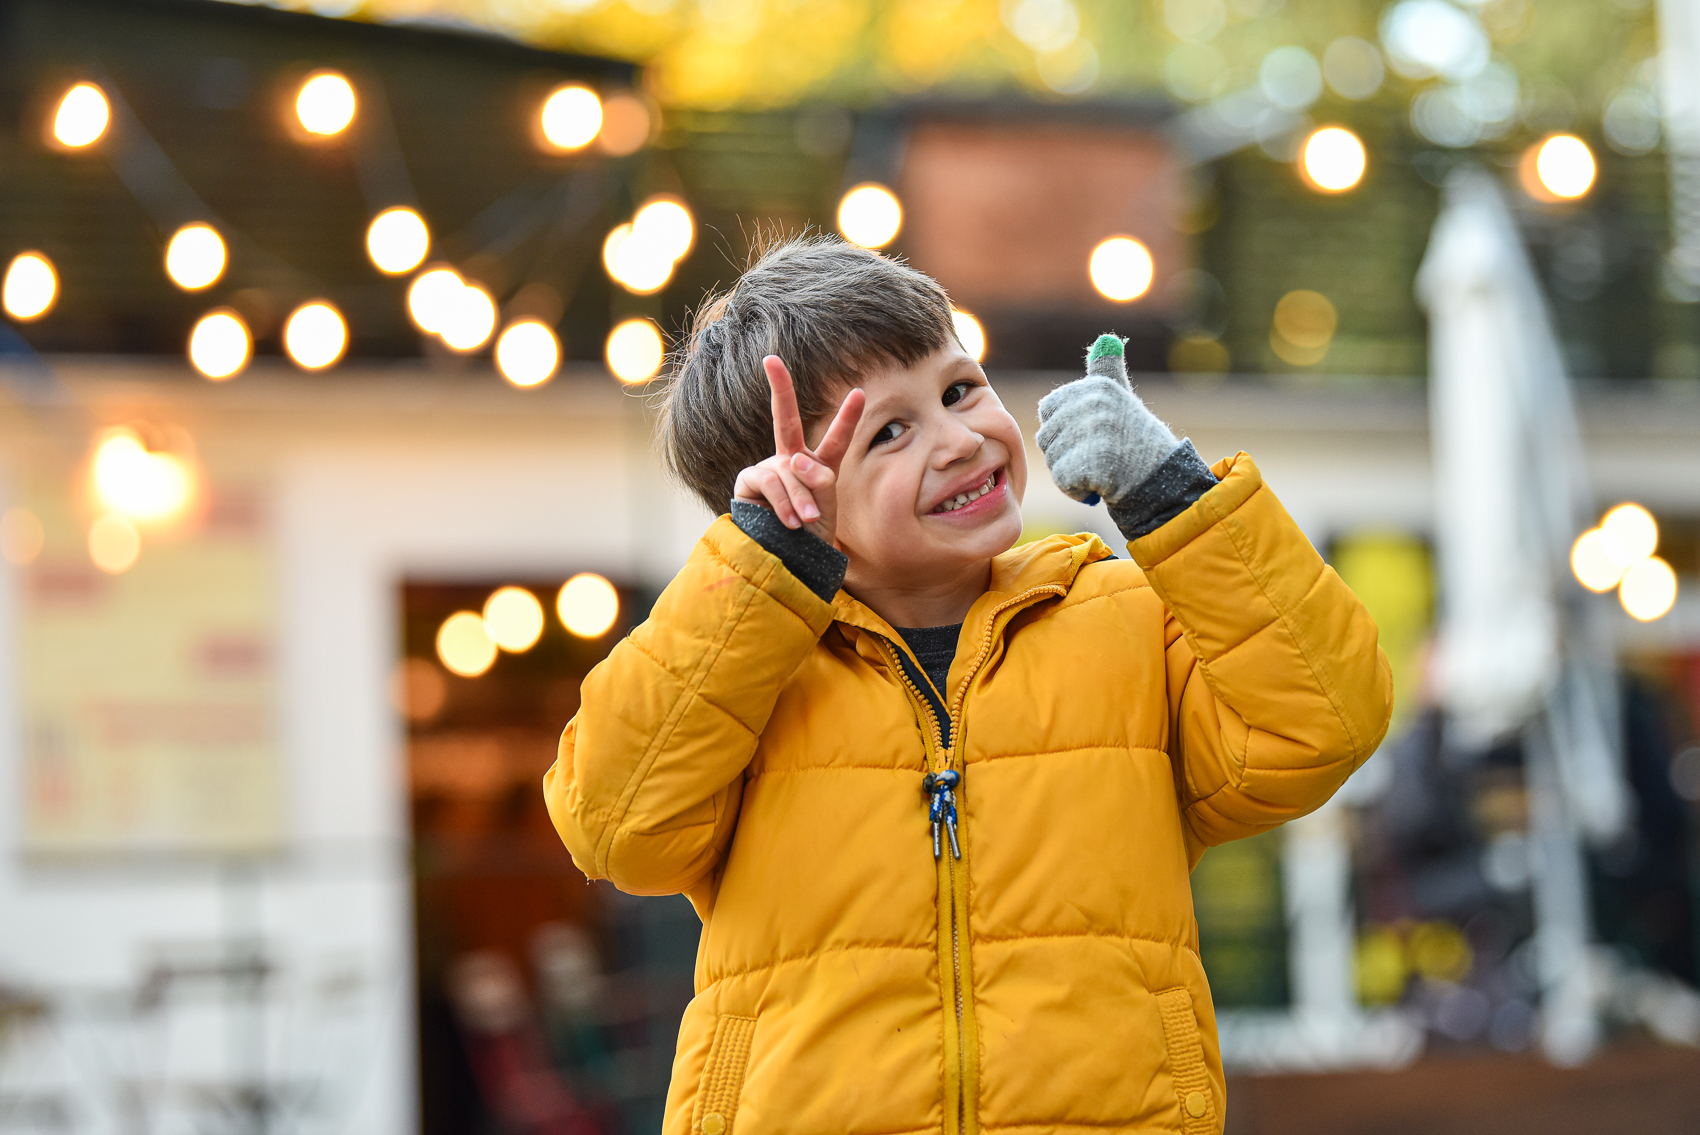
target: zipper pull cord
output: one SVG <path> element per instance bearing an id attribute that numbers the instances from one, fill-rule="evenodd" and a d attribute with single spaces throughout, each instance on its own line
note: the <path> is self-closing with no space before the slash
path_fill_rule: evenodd
<path id="1" fill-rule="evenodd" d="M 923 789 L 930 797 L 929 812 L 934 858 L 939 859 L 942 853 L 941 838 L 941 826 L 948 839 L 953 857 L 961 860 L 957 831 L 957 810 L 954 790 L 961 783 L 961 774 L 955 770 L 947 769 L 940 772 L 927 774 L 923 780 Z"/>

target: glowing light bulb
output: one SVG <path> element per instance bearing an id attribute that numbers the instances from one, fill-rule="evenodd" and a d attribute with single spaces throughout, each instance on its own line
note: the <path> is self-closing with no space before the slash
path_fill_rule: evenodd
<path id="1" fill-rule="evenodd" d="M 138 561 L 141 550 L 140 532 L 129 518 L 119 514 L 107 514 L 98 518 L 90 528 L 87 545 L 91 560 L 97 568 L 108 574 L 117 575 L 128 571 Z"/>
<path id="2" fill-rule="evenodd" d="M 486 601 L 483 612 L 485 627 L 490 639 L 501 649 L 517 653 L 527 651 L 539 640 L 545 624 L 545 614 L 541 603 L 531 591 L 515 586 L 499 588 Z"/>
<path id="3" fill-rule="evenodd" d="M 95 498 L 110 512 L 137 521 L 152 522 L 165 520 L 182 513 L 194 495 L 194 475 L 187 461 L 173 454 L 150 451 L 133 429 L 119 428 L 104 432 L 97 441 L 91 465 L 91 480 Z"/>
<path id="4" fill-rule="evenodd" d="M 1321 192 L 1340 193 L 1350 190 L 1361 182 L 1367 166 L 1367 154 L 1362 142 L 1352 131 L 1337 126 L 1319 128 L 1309 135 L 1300 151 L 1299 168 L 1308 184 Z"/>
<path id="5" fill-rule="evenodd" d="M 1143 296 L 1149 291 L 1154 280 L 1155 266 L 1151 253 L 1142 242 L 1127 236 L 1116 236 L 1104 240 L 1095 247 L 1089 259 L 1089 275 L 1094 288 L 1107 298 L 1119 302 L 1130 302 Z"/>
<path id="6" fill-rule="evenodd" d="M 427 270 L 415 278 L 408 288 L 407 301 L 409 315 L 419 329 L 428 334 L 437 334 L 446 326 L 465 283 L 460 274 L 450 267 L 436 267 Z"/>
<path id="7" fill-rule="evenodd" d="M 556 372 L 560 359 L 560 346 L 555 332 L 538 320 L 523 320 L 511 324 L 498 337 L 495 349 L 495 359 L 499 371 L 508 382 L 519 388 L 532 388 L 546 383 Z"/>
<path id="8" fill-rule="evenodd" d="M 1659 557 L 1654 556 L 1640 560 L 1627 570 L 1619 587 L 1619 598 L 1624 609 L 1638 621 L 1647 622 L 1660 618 L 1671 610 L 1677 597 L 1678 583 L 1674 571 L 1668 563 Z"/>
<path id="9" fill-rule="evenodd" d="M 670 196 L 658 196 L 648 199 L 635 215 L 632 224 L 632 235 L 649 243 L 662 255 L 675 262 L 683 258 L 690 250 L 694 241 L 694 221 L 689 209 L 682 201 Z"/>
<path id="10" fill-rule="evenodd" d="M 842 198 L 837 215 L 838 228 L 847 241 L 872 250 L 882 248 L 894 241 L 900 230 L 903 217 L 901 203 L 886 186 L 870 182 L 853 187 Z"/>
<path id="11" fill-rule="evenodd" d="M 302 85 L 296 98 L 295 109 L 299 123 L 310 134 L 327 137 L 339 134 L 347 128 L 353 120 L 358 105 L 355 93 L 346 77 L 334 71 L 321 71 L 310 76 Z"/>
<path id="12" fill-rule="evenodd" d="M 541 109 L 540 125 L 543 136 L 552 147 L 565 152 L 580 149 L 595 140 L 602 127 L 603 107 L 600 98 L 588 88 L 576 84 L 559 87 L 547 97 Z"/>
<path id="13" fill-rule="evenodd" d="M 60 144 L 70 148 L 81 148 L 92 144 L 104 134 L 110 122 L 110 105 L 104 93 L 97 85 L 85 82 L 73 85 L 60 100 L 53 120 L 53 136 Z"/>
<path id="14" fill-rule="evenodd" d="M 440 627 L 435 640 L 438 658 L 446 669 L 459 676 L 473 678 L 484 674 L 496 660 L 498 647 L 489 636 L 483 616 L 473 612 L 463 611 L 451 615 Z"/>
<path id="15" fill-rule="evenodd" d="M 1528 151 L 1523 162 L 1522 179 L 1527 190 L 1538 199 L 1549 201 L 1574 200 L 1586 195 L 1594 183 L 1598 167 L 1591 151 L 1583 140 L 1571 134 L 1554 134 L 1542 140 Z"/>
<path id="16" fill-rule="evenodd" d="M 986 349 L 986 341 L 984 329 L 979 320 L 968 312 L 953 308 L 951 313 L 953 325 L 956 335 L 965 352 L 976 362 L 983 362 Z"/>
<path id="17" fill-rule="evenodd" d="M 562 587 L 557 597 L 556 609 L 563 626 L 576 637 L 594 639 L 607 633 L 619 616 L 620 604 L 618 592 L 606 578 L 594 573 L 581 573 L 569 579 Z"/>
<path id="18" fill-rule="evenodd" d="M 57 297 L 57 277 L 51 261 L 40 252 L 24 252 L 15 256 L 9 264 L 0 288 L 0 305 L 10 317 L 20 321 L 31 321 L 42 317 L 50 311 Z"/>
<path id="19" fill-rule="evenodd" d="M 624 321 L 612 329 L 606 342 L 605 355 L 608 366 L 618 380 L 626 385 L 634 385 L 649 381 L 658 373 L 664 360 L 665 350 L 661 335 L 653 323 L 643 318 L 631 318 Z"/>
<path id="20" fill-rule="evenodd" d="M 216 310 L 205 315 L 195 324 L 189 340 L 188 357 L 195 369 L 209 379 L 220 381 L 233 377 L 244 369 L 251 357 L 252 343 L 248 328 L 237 314 L 228 310 Z"/>
<path id="21" fill-rule="evenodd" d="M 168 242 L 165 260 L 166 273 L 180 288 L 190 291 L 202 290 L 214 284 L 223 274 L 227 261 L 227 251 L 225 243 L 217 231 L 202 222 L 180 227 Z"/>
<path id="22" fill-rule="evenodd" d="M 1659 537 L 1657 523 L 1646 509 L 1634 503 L 1623 503 L 1609 510 L 1601 521 L 1602 545 L 1607 554 L 1625 571 L 1636 562 L 1652 556 L 1657 549 Z"/>
<path id="23" fill-rule="evenodd" d="M 335 364 L 341 357 L 347 345 L 348 337 L 346 324 L 336 308 L 326 301 L 312 301 L 297 308 L 285 321 L 283 332 L 284 347 L 291 360 L 305 370 L 323 370 Z"/>
<path id="24" fill-rule="evenodd" d="M 477 350 L 489 341 L 497 323 L 497 311 L 492 295 L 481 286 L 469 283 L 463 286 L 446 312 L 438 334 L 444 343 L 453 350 L 464 353 Z"/>
<path id="25" fill-rule="evenodd" d="M 369 257 L 378 270 L 390 275 L 400 275 L 412 270 L 422 263 L 430 249 L 430 234 L 425 221 L 414 209 L 398 206 L 383 210 L 373 219 L 367 230 L 366 245 Z"/>
<path id="26" fill-rule="evenodd" d="M 623 223 L 610 232 L 603 245 L 603 260 L 610 277 L 634 294 L 646 295 L 661 290 L 673 274 L 674 262 L 654 241 L 636 233 L 631 223 Z"/>
<path id="27" fill-rule="evenodd" d="M 1626 569 L 1625 564 L 1619 562 L 1608 548 L 1604 533 L 1597 527 L 1580 534 L 1573 544 L 1570 557 L 1571 567 L 1576 578 L 1584 587 L 1597 593 L 1603 593 L 1617 587 Z"/>

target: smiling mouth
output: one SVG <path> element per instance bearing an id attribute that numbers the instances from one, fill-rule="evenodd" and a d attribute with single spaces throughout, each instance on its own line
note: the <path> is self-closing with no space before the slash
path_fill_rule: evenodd
<path id="1" fill-rule="evenodd" d="M 943 502 L 931 511 L 935 514 L 953 512 L 966 506 L 995 488 L 998 480 L 998 471 L 994 471 L 987 479 L 974 489 L 966 493 L 960 494 Z"/>

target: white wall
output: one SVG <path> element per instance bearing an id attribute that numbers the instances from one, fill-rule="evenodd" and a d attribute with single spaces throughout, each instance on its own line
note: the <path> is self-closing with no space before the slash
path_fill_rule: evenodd
<path id="1" fill-rule="evenodd" d="M 21 859 L 17 801 L 21 775 L 15 648 L 0 653 L 0 959 L 0 981 L 48 996 L 58 1008 L 55 1027 L 32 1034 L 28 1053 L 0 1054 L 0 1092 L 39 1089 L 68 1096 L 78 1130 L 115 1131 L 117 1081 L 163 1073 L 218 1082 L 242 1073 L 230 1046 L 228 1005 L 181 1009 L 170 1044 L 136 1030 L 114 995 L 135 990 L 151 957 L 213 956 L 228 940 L 258 933 L 281 968 L 268 1025 L 271 1075 L 323 1079 L 333 1096 L 301 1122 L 309 1130 L 401 1135 L 416 1130 L 411 914 L 403 734 L 386 690 L 400 648 L 399 585 L 404 578 L 490 580 L 599 570 L 618 579 L 663 583 L 707 518 L 661 480 L 650 454 L 641 402 L 596 379 L 568 378 L 526 395 L 460 375 L 339 373 L 331 380 L 260 371 L 222 389 L 129 365 L 60 367 L 80 406 L 0 410 L 0 431 L 77 431 L 140 415 L 188 427 L 209 464 L 222 454 L 265 469 L 272 488 L 280 587 L 279 650 L 280 745 L 286 767 L 288 835 L 284 854 L 239 868 L 190 861 L 48 865 Z M 16 643 L 18 571 L 0 573 L 0 642 Z M 318 989 L 336 977 L 358 979 L 358 990 L 337 1010 Z M 189 1129 L 189 1114 L 167 1105 L 164 1130 Z"/>

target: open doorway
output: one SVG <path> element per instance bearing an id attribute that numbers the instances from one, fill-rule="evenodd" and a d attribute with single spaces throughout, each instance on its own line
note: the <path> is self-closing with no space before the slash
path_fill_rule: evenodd
<path id="1" fill-rule="evenodd" d="M 405 652 L 396 687 L 408 722 L 408 763 L 412 816 L 422 1135 L 630 1135 L 659 1129 L 680 1016 L 690 997 L 699 923 L 685 898 L 636 899 L 586 879 L 573 865 L 548 819 L 540 786 L 586 674 L 648 607 L 648 596 L 617 585 L 613 623 L 592 638 L 569 633 L 556 611 L 560 580 L 480 583 L 407 581 L 401 589 Z M 537 601 L 517 605 L 543 611 L 543 630 L 525 650 L 500 650 L 478 676 L 459 676 L 446 668 L 437 638 L 446 621 L 459 612 L 479 613 L 501 587 L 519 587 Z"/>

